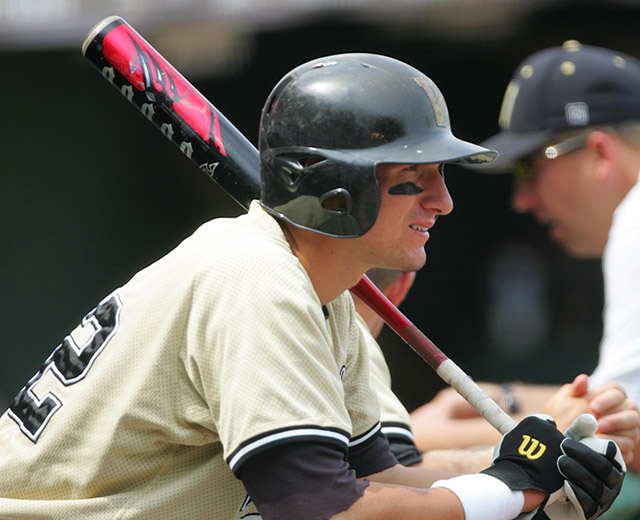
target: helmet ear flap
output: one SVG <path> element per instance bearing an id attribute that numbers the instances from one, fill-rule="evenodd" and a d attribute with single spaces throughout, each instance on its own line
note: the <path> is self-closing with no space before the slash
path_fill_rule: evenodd
<path id="1" fill-rule="evenodd" d="M 346 155 L 336 151 L 297 147 L 285 147 L 266 151 L 262 157 L 262 188 L 261 205 L 268 211 L 279 218 L 299 227 L 334 237 L 357 237 L 368 231 L 375 221 L 380 203 L 380 196 L 375 167 L 365 160 L 358 162 L 353 154 Z"/>

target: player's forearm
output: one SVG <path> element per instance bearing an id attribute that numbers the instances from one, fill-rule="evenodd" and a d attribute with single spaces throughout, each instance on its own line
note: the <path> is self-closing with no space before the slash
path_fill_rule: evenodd
<path id="1" fill-rule="evenodd" d="M 331 520 L 382 520 L 402 518 L 404 520 L 423 519 L 427 517 L 434 520 L 464 520 L 464 511 L 461 503 L 455 494 L 445 488 L 431 489 L 421 489 L 371 482 L 360 499 L 355 502 L 349 509 L 333 516 Z"/>
<path id="2" fill-rule="evenodd" d="M 481 417 L 465 419 L 432 419 L 427 415 L 420 415 L 413 413 L 411 419 L 415 444 L 420 451 L 429 452 L 435 450 L 454 450 L 470 448 L 478 446 L 491 446 L 499 442 L 501 435 L 497 430 Z"/>
<path id="3" fill-rule="evenodd" d="M 411 413 L 412 428 L 416 445 L 421 451 L 463 449 L 471 447 L 495 445 L 502 437 L 497 430 L 481 417 L 459 396 L 450 391 L 443 391 L 430 402 L 418 408 Z M 509 412 L 516 421 L 529 414 L 541 412 L 545 403 L 557 391 L 558 387 L 547 385 L 510 384 L 510 399 L 504 399 L 505 389 L 500 385 L 489 383 L 478 383 L 495 402 L 509 401 L 513 407 Z"/>
<path id="4" fill-rule="evenodd" d="M 472 473 L 476 473 L 488 467 L 491 463 L 494 446 L 489 447 L 480 447 L 464 449 L 446 450 L 436 450 L 428 451 L 422 454 L 423 460 L 416 466 L 434 470 L 438 470 L 444 473 L 465 474 Z"/>
<path id="5" fill-rule="evenodd" d="M 408 487 L 382 483 L 372 481 L 363 494 L 349 509 L 333 516 L 331 520 L 383 520 L 400 518 L 407 520 L 428 518 L 432 520 L 464 520 L 466 510 L 472 509 L 478 514 L 478 508 L 483 512 L 477 517 L 499 520 L 508 520 L 515 517 L 521 512 L 533 511 L 542 501 L 545 495 L 537 491 L 512 491 L 498 480 L 483 474 L 484 480 L 489 479 L 501 489 L 498 493 L 492 493 L 494 486 L 490 485 L 486 490 L 482 485 L 477 489 L 463 493 L 466 506 L 454 491 L 443 487 L 425 489 Z M 469 477 L 481 477 L 479 475 Z"/>
<path id="6" fill-rule="evenodd" d="M 427 466 L 423 464 L 417 467 L 406 467 L 400 464 L 398 464 L 380 472 L 370 475 L 366 477 L 369 481 L 378 483 L 399 485 L 425 489 L 431 487 L 433 483 L 438 480 L 450 478 L 460 474 L 449 467 L 435 468 Z M 489 464 L 485 465 L 481 470 L 491 464 L 489 460 Z"/>

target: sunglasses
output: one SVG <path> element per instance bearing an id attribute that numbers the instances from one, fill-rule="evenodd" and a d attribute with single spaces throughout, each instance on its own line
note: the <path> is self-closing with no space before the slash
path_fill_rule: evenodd
<path id="1" fill-rule="evenodd" d="M 542 157 L 551 160 L 555 159 L 562 155 L 579 149 L 585 146 L 587 137 L 586 135 L 578 135 L 560 142 L 547 146 L 542 149 L 517 160 L 512 163 L 512 172 L 519 180 L 530 181 L 534 178 L 532 169 L 534 163 L 537 158 Z"/>

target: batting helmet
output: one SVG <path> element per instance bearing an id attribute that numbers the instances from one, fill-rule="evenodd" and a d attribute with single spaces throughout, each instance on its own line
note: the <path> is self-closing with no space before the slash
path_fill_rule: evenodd
<path id="1" fill-rule="evenodd" d="M 281 79 L 267 99 L 261 118 L 259 140 L 261 178 L 261 204 L 269 213 L 296 226 L 330 236 L 343 237 L 360 237 L 372 227 L 379 211 L 381 196 L 376 171 L 377 164 L 417 164 L 491 161 L 497 156 L 496 152 L 458 139 L 452 134 L 445 100 L 434 82 L 418 70 L 398 60 L 380 55 L 354 53 L 324 57 L 298 66 Z"/>

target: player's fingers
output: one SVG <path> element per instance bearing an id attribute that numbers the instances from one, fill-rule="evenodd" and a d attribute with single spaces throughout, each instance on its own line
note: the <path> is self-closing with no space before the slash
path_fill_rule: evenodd
<path id="1" fill-rule="evenodd" d="M 633 401 L 628 400 L 625 392 L 620 386 L 614 386 L 593 395 L 589 403 L 590 409 L 596 416 L 600 416 L 618 409 L 623 409 L 633 406 Z"/>
<path id="2" fill-rule="evenodd" d="M 637 441 L 640 440 L 640 413 L 636 410 L 624 410 L 606 415 L 598 419 L 598 432 L 602 434 L 620 434 L 629 436 Z"/>
<path id="3" fill-rule="evenodd" d="M 632 451 L 627 451 L 622 453 L 623 459 L 624 460 L 626 465 L 630 466 L 634 459 L 634 452 Z"/>
<path id="4" fill-rule="evenodd" d="M 564 433 L 567 438 L 578 440 L 595 435 L 597 431 L 597 422 L 594 416 L 591 414 L 585 413 L 587 414 L 582 414 L 575 418 L 571 425 L 566 430 Z"/>
<path id="5" fill-rule="evenodd" d="M 634 452 L 626 452 L 622 454 L 622 457 L 626 465 L 630 465 L 633 461 L 634 456 L 633 453 Z"/>
<path id="6" fill-rule="evenodd" d="M 574 378 L 573 382 L 564 386 L 568 390 L 569 394 L 568 395 L 572 397 L 585 397 L 588 391 L 588 376 L 585 374 L 579 374 Z"/>
<path id="7" fill-rule="evenodd" d="M 600 478 L 606 483 L 614 482 L 625 471 L 618 457 L 620 456 L 619 449 L 613 442 L 605 441 L 591 437 L 580 442 L 570 439 L 566 439 L 562 444 L 562 451 L 568 458 L 578 462 L 584 469 L 592 472 Z M 582 469 L 573 466 L 568 470 L 582 471 Z M 565 477 L 570 478 L 570 473 L 562 472 Z M 584 443 L 589 442 L 590 446 Z"/>
<path id="8" fill-rule="evenodd" d="M 622 386 L 618 383 L 613 381 L 609 381 L 603 384 L 591 389 L 589 393 L 593 396 L 597 396 L 598 395 L 614 388 L 617 388 L 621 390 L 626 394 L 626 392 Z"/>

